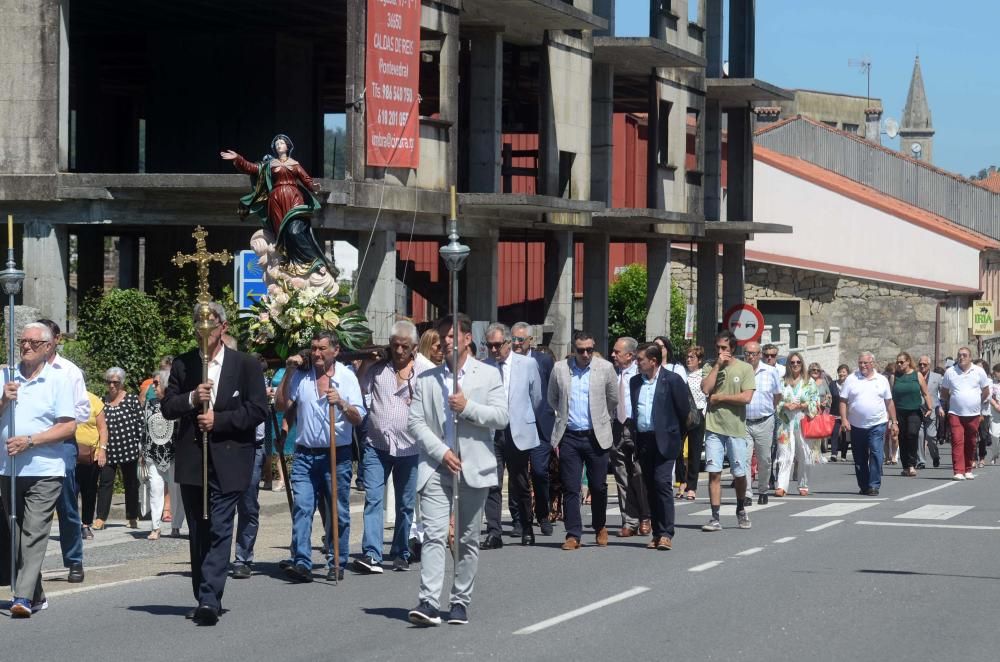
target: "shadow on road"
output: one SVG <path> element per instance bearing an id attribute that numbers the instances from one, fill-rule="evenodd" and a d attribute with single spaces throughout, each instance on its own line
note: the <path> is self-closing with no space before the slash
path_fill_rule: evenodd
<path id="1" fill-rule="evenodd" d="M 947 577 L 994 580 L 1000 581 L 1000 577 L 962 574 L 938 573 L 909 571 L 901 570 L 869 569 L 861 569 L 856 572 L 864 574 L 877 574 L 907 576 L 928 576 Z"/>
<path id="2" fill-rule="evenodd" d="M 157 616 L 184 616 L 191 608 L 190 606 L 172 605 L 162 605 L 156 604 L 154 605 L 135 605 L 127 607 L 126 610 L 133 611 L 142 612 Z"/>
<path id="3" fill-rule="evenodd" d="M 408 610 L 404 608 L 394 607 L 380 607 L 376 608 L 363 608 L 363 610 L 366 614 L 371 615 L 382 616 L 388 619 L 406 622 L 408 623 Z"/>

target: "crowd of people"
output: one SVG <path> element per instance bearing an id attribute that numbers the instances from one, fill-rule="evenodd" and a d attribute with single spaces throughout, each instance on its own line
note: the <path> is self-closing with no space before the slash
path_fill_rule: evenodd
<path id="1" fill-rule="evenodd" d="M 931 370 L 931 358 L 901 352 L 883 373 L 870 352 L 860 354 L 856 370 L 840 364 L 834 376 L 796 351 L 780 360 L 777 346 L 750 342 L 740 347 L 730 331 L 719 332 L 708 362 L 706 349 L 695 345 L 679 353 L 667 336 L 645 343 L 618 337 L 606 361 L 590 333 L 576 332 L 569 355 L 558 359 L 534 342 L 529 324 L 491 324 L 485 332 L 485 360 L 477 359 L 469 318 L 443 318 L 422 334 L 409 320 L 395 323 L 387 351 L 341 362 L 337 333 L 320 332 L 269 379 L 264 359 L 237 351 L 221 306 L 211 304 L 215 327 L 209 339 L 209 380 L 203 381 L 200 349 L 164 361 L 135 394 L 128 391 L 125 371 L 113 366 L 104 373 L 104 396 L 87 392 L 81 371 L 58 353 L 60 329 L 48 319 L 24 326 L 20 343 L 21 361 L 4 375 L 1 475 L 16 474 L 15 493 L 1 480 L 4 512 L 17 512 L 17 530 L 8 532 L 5 514 L 0 537 L 19 536 L 11 615 L 23 619 L 48 607 L 40 575 L 53 514 L 57 512 L 62 556 L 70 582 L 84 582 L 83 541 L 106 527 L 117 475 L 124 485 L 126 524 L 134 530 L 147 515 L 151 541 L 168 525 L 176 537 L 187 518 L 195 607 L 187 615 L 202 626 L 218 622 L 225 581 L 252 577 L 259 520 L 259 488 L 287 490 L 292 523 L 289 557 L 279 565 L 290 582 L 313 582 L 313 521 L 317 510 L 322 517 L 325 579 L 339 583 L 348 568 L 361 575 L 406 570 L 420 560 L 418 603 L 408 618 L 420 627 L 441 623 L 446 556 L 457 551 L 446 616 L 449 623 L 466 624 L 480 552 L 504 547 L 502 486 L 507 475 L 510 533 L 525 546 L 554 533 L 554 522 L 564 521 L 563 551 L 584 548 L 583 504 L 588 504 L 595 545 L 609 545 L 607 474 L 612 474 L 620 508 L 619 537 L 649 536 L 648 550 L 673 548 L 675 500 L 696 500 L 704 470 L 711 514 L 702 531 L 721 532 L 722 475 L 727 463 L 735 495 L 737 528 L 751 528 L 750 506 L 789 496 L 793 481 L 800 496 L 809 495 L 816 463 L 845 461 L 850 448 L 860 495 L 878 496 L 885 468 L 899 463 L 902 477 L 915 477 L 928 461 L 940 467 L 939 443 L 950 441 L 955 480 L 974 480 L 976 468 L 996 463 L 1000 444 L 1000 364 L 990 371 L 964 347 L 945 368 Z M 361 549 L 351 560 L 350 492 L 355 468 L 365 497 Z M 396 516 L 388 553 L 383 542 L 385 492 L 391 476 Z"/>

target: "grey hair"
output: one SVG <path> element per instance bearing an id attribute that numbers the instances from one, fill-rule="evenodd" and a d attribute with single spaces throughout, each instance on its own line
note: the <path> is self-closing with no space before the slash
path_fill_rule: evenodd
<path id="1" fill-rule="evenodd" d="M 495 322 L 490 324 L 487 328 L 485 335 L 487 338 L 491 335 L 499 331 L 505 340 L 509 340 L 511 336 L 511 329 L 504 324 L 499 322 Z"/>
<path id="2" fill-rule="evenodd" d="M 414 347 L 419 343 L 419 336 L 416 326 L 411 322 L 407 320 L 399 320 L 392 325 L 390 333 L 390 338 L 404 338 L 410 340 Z"/>
<path id="3" fill-rule="evenodd" d="M 628 336 L 619 338 L 619 341 L 623 342 L 625 346 L 625 352 L 635 354 L 636 350 L 638 346 L 638 341 L 634 338 Z"/>
<path id="4" fill-rule="evenodd" d="M 223 344 L 228 350 L 238 351 L 238 343 L 237 339 L 230 334 L 226 333 L 221 338 Z"/>
<path id="5" fill-rule="evenodd" d="M 858 359 L 862 359 L 866 357 L 870 357 L 874 362 L 875 358 L 875 355 L 870 351 L 864 351 L 859 354 Z"/>
<path id="6" fill-rule="evenodd" d="M 221 324 L 227 321 L 226 313 L 224 308 L 219 302 L 212 301 L 207 304 L 212 312 L 218 319 Z M 194 323 L 198 323 L 198 315 L 199 309 L 202 304 L 196 303 L 193 309 L 193 314 L 192 318 Z"/>
<path id="7" fill-rule="evenodd" d="M 170 371 L 166 370 L 158 371 L 157 376 L 160 382 L 160 385 L 165 388 L 169 380 L 170 375 Z"/>
<path id="8" fill-rule="evenodd" d="M 527 322 L 519 321 L 512 325 L 511 332 L 523 329 L 530 332 L 531 326 Z"/>
<path id="9" fill-rule="evenodd" d="M 106 371 L 104 375 L 105 379 L 113 378 L 117 377 L 123 384 L 126 379 L 126 372 L 122 368 L 118 367 L 111 367 Z"/>
<path id="10" fill-rule="evenodd" d="M 49 326 L 40 322 L 32 322 L 24 325 L 22 332 L 25 331 L 35 329 L 41 331 L 41 340 L 48 342 L 52 342 L 54 338 L 53 333 Z"/>

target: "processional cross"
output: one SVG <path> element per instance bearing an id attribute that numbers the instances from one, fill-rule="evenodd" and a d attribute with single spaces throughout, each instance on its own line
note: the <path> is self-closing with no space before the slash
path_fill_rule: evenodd
<path id="1" fill-rule="evenodd" d="M 202 227 L 198 225 L 192 235 L 196 242 L 196 251 L 190 255 L 185 255 L 178 251 L 172 262 L 179 268 L 192 263 L 197 266 L 198 290 L 195 329 L 199 337 L 202 360 L 202 383 L 208 383 L 208 367 L 211 359 L 209 355 L 209 338 L 218 325 L 212 310 L 209 304 L 212 300 L 208 290 L 209 267 L 212 261 L 226 265 L 232 258 L 230 253 L 223 251 L 212 253 L 207 250 L 206 239 L 208 232 Z M 208 488 L 208 431 L 204 430 L 202 438 L 203 519 L 207 521 L 209 509 Z M 202 413 L 208 412 L 209 402 L 202 401 Z"/>

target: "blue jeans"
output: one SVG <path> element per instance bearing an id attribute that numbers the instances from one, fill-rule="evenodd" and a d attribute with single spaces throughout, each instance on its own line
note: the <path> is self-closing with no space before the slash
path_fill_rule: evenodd
<path id="1" fill-rule="evenodd" d="M 856 476 L 859 488 L 864 491 L 880 488 L 881 482 L 886 424 L 884 423 L 868 428 L 851 427 L 850 433 Z"/>
<path id="2" fill-rule="evenodd" d="M 361 464 L 365 491 L 364 528 L 362 543 L 362 553 L 381 563 L 383 555 L 384 512 L 383 507 L 386 479 L 392 474 L 395 497 L 395 521 L 390 556 L 410 560 L 408 537 L 413 520 L 416 497 L 416 480 L 419 455 L 397 457 L 366 444 L 362 450 Z"/>
<path id="3" fill-rule="evenodd" d="M 301 452 L 297 447 L 292 460 L 291 481 L 294 500 L 292 538 L 293 563 L 304 565 L 307 569 L 312 569 L 312 524 L 317 505 L 317 495 L 322 494 L 327 503 L 331 503 L 330 462 L 329 453 L 311 454 Z M 350 516 L 349 499 L 352 474 L 351 445 L 337 446 L 336 454 L 337 484 L 337 500 L 339 524 L 339 565 L 346 569 L 350 536 Z M 334 567 L 333 545 L 328 545 L 327 556 L 327 567 Z M 327 517 L 326 532 L 327 541 L 332 540 L 332 520 Z"/>
<path id="4" fill-rule="evenodd" d="M 254 549 L 259 527 L 259 514 L 260 510 L 259 497 L 259 485 L 266 451 L 264 446 L 258 446 L 256 449 L 250 487 L 241 496 L 237 504 L 236 549 L 235 558 L 236 562 L 252 565 L 254 558 Z"/>
<path id="5" fill-rule="evenodd" d="M 78 501 L 78 491 L 76 477 L 76 465 L 78 454 L 78 448 L 74 439 L 63 443 L 66 466 L 66 475 L 63 481 L 62 490 L 56 504 L 59 524 L 59 535 L 64 567 L 69 568 L 72 564 L 83 564 L 83 546 L 82 525 Z"/>

